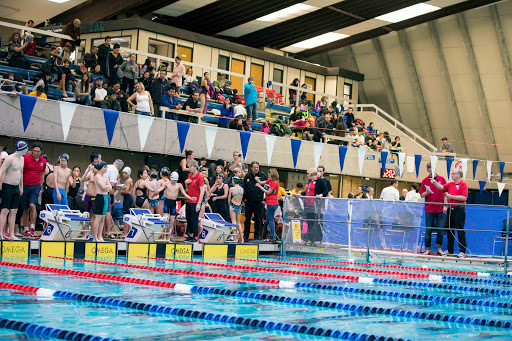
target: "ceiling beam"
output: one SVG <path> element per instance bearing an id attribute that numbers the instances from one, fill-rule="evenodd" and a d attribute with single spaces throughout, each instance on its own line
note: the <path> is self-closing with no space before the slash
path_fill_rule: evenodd
<path id="1" fill-rule="evenodd" d="M 490 6 L 491 16 L 496 34 L 496 36 L 506 78 L 507 83 L 510 97 L 512 101 L 512 66 L 508 49 L 505 36 L 503 30 L 499 10 L 497 5 Z"/>

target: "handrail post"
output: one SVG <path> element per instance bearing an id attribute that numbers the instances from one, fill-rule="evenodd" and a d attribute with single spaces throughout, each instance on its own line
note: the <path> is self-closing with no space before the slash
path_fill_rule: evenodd
<path id="1" fill-rule="evenodd" d="M 367 227 L 368 231 L 367 238 L 367 248 L 366 263 L 369 263 L 370 255 L 370 236 L 371 238 L 370 229 L 372 213 L 372 203 L 373 199 L 371 199 L 369 200 L 370 204 L 369 214 L 368 217 L 369 219 Z"/>
<path id="2" fill-rule="evenodd" d="M 505 257 L 504 270 L 504 274 L 507 275 L 508 271 L 508 245 L 510 226 L 510 222 L 509 224 L 510 218 L 510 206 L 507 206 L 507 218 L 506 222 L 505 249 Z"/>

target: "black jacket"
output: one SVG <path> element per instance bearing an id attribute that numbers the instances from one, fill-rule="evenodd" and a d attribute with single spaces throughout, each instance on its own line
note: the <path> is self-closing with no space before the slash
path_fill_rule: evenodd
<path id="1" fill-rule="evenodd" d="M 97 56 L 98 61 L 106 61 L 108 55 L 112 50 L 109 45 L 103 44 L 102 44 L 98 47 L 98 51 Z M 105 75 L 106 71 L 107 70 L 101 70 Z"/>
<path id="2" fill-rule="evenodd" d="M 327 187 L 327 182 L 328 180 L 318 177 L 315 184 L 315 196 L 319 194 L 322 194 L 323 197 L 327 197 L 329 192 L 328 185 Z M 306 191 L 304 191 L 300 194 L 304 196 L 307 194 Z"/>
<path id="3" fill-rule="evenodd" d="M 92 66 L 97 64 L 97 59 L 96 55 L 95 55 L 91 53 L 86 53 L 84 59 L 84 63 L 87 68 L 91 68 Z"/>
<path id="4" fill-rule="evenodd" d="M 153 82 L 152 87 L 151 94 L 153 102 L 153 103 L 158 104 L 160 104 L 161 99 L 163 95 L 167 92 L 171 85 L 171 84 L 166 78 L 163 82 L 161 78 L 158 78 Z"/>
<path id="5" fill-rule="evenodd" d="M 264 197 L 264 193 L 260 188 L 256 187 L 256 182 L 255 178 L 256 176 L 260 177 L 261 182 L 267 179 L 264 173 L 260 172 L 256 175 L 253 174 L 252 171 L 249 171 L 243 180 L 244 186 L 244 199 L 250 201 L 254 201 L 259 202 L 263 201 Z"/>
<path id="6" fill-rule="evenodd" d="M 108 54 L 107 59 L 108 76 L 114 79 L 118 80 L 117 73 L 117 72 L 119 68 L 123 62 L 123 58 L 119 52 L 117 56 L 115 56 L 112 52 Z M 114 68 L 115 65 L 118 65 L 118 68 Z"/>

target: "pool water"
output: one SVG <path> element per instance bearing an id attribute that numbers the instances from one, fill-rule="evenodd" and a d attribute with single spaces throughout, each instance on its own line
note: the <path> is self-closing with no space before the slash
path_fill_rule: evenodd
<path id="1" fill-rule="evenodd" d="M 278 322 L 371 335 L 416 340 L 512 340 L 512 329 L 419 319 L 275 302 L 211 294 L 179 293 L 172 289 L 72 276 L 13 267 L 0 266 L 0 281 L 70 292 L 218 314 Z M 0 289 L 0 319 L 4 318 L 108 338 L 127 340 L 259 340 L 329 339 L 327 337 L 307 335 L 176 316 L 169 316 L 127 308 L 102 306 L 97 304 Z M 512 322 L 512 308 L 506 308 L 450 303 L 313 289 L 279 288 L 275 285 L 255 282 L 241 282 L 224 279 L 158 272 L 132 268 L 48 258 L 34 258 L 29 259 L 28 264 L 199 286 L 324 301 L 389 309 L 401 309 L 410 311 Z M 388 284 L 362 283 L 329 278 L 258 271 L 247 271 L 201 264 L 189 264 L 139 258 L 118 257 L 116 262 L 120 264 L 143 265 L 169 269 L 191 270 L 210 273 L 333 285 L 407 293 L 508 303 L 512 302 L 511 295 L 492 295 L 484 293 Z M 300 263 L 343 267 L 345 265 L 316 261 L 286 259 L 275 256 L 260 256 L 260 260 L 278 261 L 297 264 L 298 266 L 244 261 L 207 259 L 195 256 L 193 261 L 245 265 L 266 269 L 270 268 L 303 271 L 315 273 L 402 279 L 408 276 L 370 274 L 340 269 L 301 268 Z M 449 284 L 473 287 L 512 290 L 512 278 L 490 278 L 508 282 L 501 285 L 453 282 Z M 0 328 L 0 340 L 34 339 L 21 332 Z M 485 268 L 454 266 L 456 270 L 490 272 Z M 368 267 L 367 269 L 413 272 L 408 270 Z M 412 278 L 412 282 L 424 282 L 429 280 Z M 463 277 L 477 278 L 475 276 L 453 275 Z"/>

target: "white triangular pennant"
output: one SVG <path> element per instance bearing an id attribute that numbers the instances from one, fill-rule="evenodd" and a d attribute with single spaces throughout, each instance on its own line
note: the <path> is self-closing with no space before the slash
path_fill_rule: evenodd
<path id="1" fill-rule="evenodd" d="M 463 171 L 463 178 L 466 179 L 467 169 L 468 159 L 463 159 L 459 160 L 461 161 L 461 167 Z"/>
<path id="2" fill-rule="evenodd" d="M 414 173 L 415 171 L 415 161 L 414 156 L 408 156 L 406 157 L 407 163 L 407 172 L 410 173 Z"/>
<path id="3" fill-rule="evenodd" d="M 324 143 L 318 142 L 314 142 L 314 152 L 315 168 L 319 168 L 318 167 L 320 160 L 320 156 L 321 156 L 324 145 Z"/>
<path id="4" fill-rule="evenodd" d="M 432 175 L 434 176 L 436 173 L 436 168 L 438 160 L 438 157 L 436 156 L 431 156 L 431 167 Z"/>
<path id="5" fill-rule="evenodd" d="M 486 165 L 487 167 L 487 181 L 490 181 L 491 176 L 492 164 L 494 162 L 490 161 L 487 161 Z"/>
<path id="6" fill-rule="evenodd" d="M 366 148 L 358 148 L 358 158 L 359 164 L 360 174 L 362 174 L 363 165 L 365 157 L 366 152 Z"/>
<path id="7" fill-rule="evenodd" d="M 205 135 L 207 148 L 208 154 L 208 158 L 210 158 L 213 148 L 215 142 L 216 136 L 218 129 L 217 127 L 207 126 L 205 126 Z"/>
<path id="8" fill-rule="evenodd" d="M 72 120 L 74 116 L 75 111 L 77 107 L 77 105 L 72 103 L 62 101 L 60 102 L 59 102 L 62 127 L 63 130 L 64 140 L 67 140 L 67 138 Z"/>
<path id="9" fill-rule="evenodd" d="M 153 122 L 155 118 L 150 116 L 140 115 L 138 115 L 138 127 L 141 150 L 141 151 L 144 149 L 146 141 Z"/>
<path id="10" fill-rule="evenodd" d="M 271 158 L 272 158 L 273 151 L 276 140 L 277 137 L 274 135 L 265 135 L 267 152 L 267 165 L 270 165 Z"/>
<path id="11" fill-rule="evenodd" d="M 506 184 L 507 183 L 502 183 L 498 182 L 497 185 L 499 193 L 499 196 L 501 196 L 501 195 Z"/>
<path id="12" fill-rule="evenodd" d="M 405 153 L 401 152 L 399 154 L 398 152 L 398 157 L 399 167 L 400 177 L 404 176 L 403 175 L 403 173 L 405 158 Z"/>

